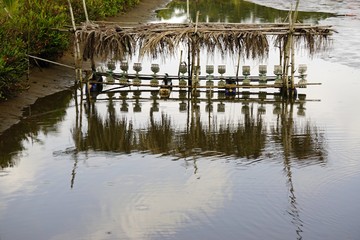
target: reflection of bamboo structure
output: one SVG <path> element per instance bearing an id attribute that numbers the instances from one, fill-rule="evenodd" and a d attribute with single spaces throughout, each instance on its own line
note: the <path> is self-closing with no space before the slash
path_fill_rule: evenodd
<path id="1" fill-rule="evenodd" d="M 289 159 L 289 158 L 285 157 L 284 160 L 284 172 L 286 176 L 287 180 L 287 184 L 289 192 L 289 198 L 290 206 L 288 212 L 292 219 L 291 223 L 295 226 L 296 230 L 295 230 L 297 237 L 298 240 L 302 239 L 302 234 L 301 236 L 303 226 L 303 222 L 301 219 L 299 211 L 293 183 L 292 175 L 291 166 Z"/>
<path id="2" fill-rule="evenodd" d="M 293 181 L 293 174 L 291 168 L 295 161 L 300 164 L 304 164 L 321 163 L 325 160 L 324 156 L 325 152 L 323 144 L 325 139 L 315 126 L 312 129 L 310 122 L 306 122 L 305 126 L 301 127 L 296 125 L 293 118 L 293 102 L 283 102 L 281 108 L 274 112 L 279 116 L 277 124 L 272 130 L 272 135 L 276 143 L 279 143 L 283 149 L 283 155 L 284 173 L 286 177 L 286 180 L 289 193 L 289 201 L 290 205 L 288 211 L 292 223 L 296 229 L 295 230 L 298 239 L 302 239 L 302 235 L 303 222 L 301 218 L 295 192 Z"/>
<path id="3" fill-rule="evenodd" d="M 157 154 L 158 153 L 168 154 L 174 147 L 172 139 L 173 137 L 174 130 L 171 126 L 171 122 L 170 118 L 166 115 L 162 115 L 160 121 L 156 122 L 153 117 L 153 113 L 154 112 L 150 111 L 150 121 L 147 128 L 147 132 L 138 132 L 137 137 L 138 141 L 136 143 L 136 148 L 141 151 L 145 151 L 149 150 L 153 153 Z"/>
<path id="4" fill-rule="evenodd" d="M 238 123 L 218 122 L 209 115 L 207 123 L 201 122 L 198 99 L 191 99 L 187 109 L 188 121 L 184 129 L 175 129 L 171 119 L 167 114 L 162 114 L 160 119 L 154 118 L 157 108 L 151 107 L 149 121 L 145 129 L 134 129 L 132 122 L 125 119 L 118 119 L 112 101 L 108 105 L 108 115 L 105 120 L 97 114 L 95 105 L 88 106 L 87 111 L 94 111 L 89 116 L 88 130 L 86 134 L 74 135 L 74 140 L 78 149 L 84 151 L 89 149 L 120 152 L 141 151 L 147 151 L 157 154 L 174 154 L 180 157 L 186 157 L 194 155 L 193 149 L 199 149 L 199 154 L 222 154 L 242 158 L 255 159 L 263 155 L 266 148 L 267 132 L 261 112 L 253 113 L 256 109 L 251 106 L 251 111 L 244 111 L 243 120 Z M 288 104 L 283 102 L 282 107 L 273 113 L 281 116 L 277 125 L 271 129 L 272 135 L 276 143 L 280 143 L 284 150 L 285 157 L 293 157 L 298 160 L 307 159 L 323 161 L 324 150 L 321 136 L 316 129 L 310 129 L 310 122 L 304 128 L 294 125 L 288 117 Z M 73 134 L 78 133 L 76 124 Z M 292 104 L 290 104 L 290 112 L 292 112 Z M 207 104 L 212 100 L 207 99 Z"/>
<path id="5" fill-rule="evenodd" d="M 257 158 L 261 155 L 266 143 L 266 129 L 264 128 L 264 124 L 262 119 L 259 114 L 255 120 L 250 114 L 246 114 L 245 119 L 244 126 L 237 128 L 236 132 L 233 135 L 234 142 L 236 143 L 237 156 L 245 156 L 248 158 Z"/>
<path id="6" fill-rule="evenodd" d="M 271 132 L 275 142 L 279 143 L 283 146 L 284 154 L 287 158 L 293 158 L 294 160 L 298 160 L 300 165 L 302 160 L 309 162 L 308 160 L 311 159 L 318 162 L 323 162 L 325 153 L 323 146 L 324 142 L 325 142 L 323 134 L 315 127 L 311 127 L 311 122 L 306 122 L 305 126 L 299 126 L 294 123 L 292 115 L 293 115 L 293 103 L 287 104 L 283 103 L 281 108 L 281 112 L 276 126 L 272 128 Z M 275 113 L 279 113 L 278 111 Z"/>
<path id="7" fill-rule="evenodd" d="M 296 229 L 297 239 L 302 239 L 302 236 L 301 236 L 303 224 L 301 219 L 297 205 L 294 186 L 293 184 L 291 167 L 290 154 L 293 146 L 296 147 L 292 143 L 291 139 L 296 129 L 294 129 L 293 116 L 293 104 L 290 103 L 290 111 L 284 101 L 282 108 L 282 111 L 280 116 L 281 122 L 281 141 L 284 151 L 283 163 L 284 165 L 284 173 L 286 176 L 287 184 L 289 191 L 290 206 L 288 212 L 292 219 L 291 223 L 292 222 Z"/>
<path id="8" fill-rule="evenodd" d="M 87 107 L 88 119 L 88 127 L 87 134 L 83 133 L 81 137 L 74 136 L 74 141 L 76 142 L 76 146 L 79 151 L 86 151 L 89 149 L 106 151 L 110 151 L 123 152 L 127 153 L 131 152 L 133 145 L 133 127 L 132 122 L 128 122 L 125 118 L 118 120 L 114 118 L 110 118 L 103 122 L 101 117 L 97 113 L 94 104 Z M 74 128 L 74 133 L 79 131 Z"/>

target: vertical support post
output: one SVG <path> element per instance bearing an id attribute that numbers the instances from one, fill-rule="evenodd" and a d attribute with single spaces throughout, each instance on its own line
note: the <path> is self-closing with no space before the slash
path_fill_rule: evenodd
<path id="1" fill-rule="evenodd" d="M 181 49 L 180 55 L 180 59 L 178 69 L 178 76 L 180 79 L 180 66 L 182 62 L 183 49 L 182 51 Z"/>
<path id="2" fill-rule="evenodd" d="M 86 21 L 88 24 L 89 20 L 86 4 L 86 0 L 83 0 L 83 6 L 85 14 Z"/>
<path id="3" fill-rule="evenodd" d="M 200 52 L 198 44 L 197 29 L 198 25 L 199 11 L 197 11 L 195 28 L 194 33 L 192 54 L 192 86 L 196 88 L 197 83 L 198 79 L 198 75 L 199 65 L 195 66 L 195 57 L 197 57 L 197 63 L 198 65 L 200 61 L 199 58 L 199 52 Z"/>
<path id="4" fill-rule="evenodd" d="M 76 35 L 76 29 L 75 20 L 72 7 L 70 0 L 68 0 L 69 7 L 72 23 L 74 32 L 75 40 L 75 47 L 74 45 L 75 51 L 75 62 L 76 80 L 76 84 L 79 80 L 81 83 L 82 79 L 82 74 L 81 63 L 80 46 L 78 37 Z"/>
<path id="5" fill-rule="evenodd" d="M 94 56 L 92 53 L 91 58 L 91 69 L 94 70 L 96 69 L 95 58 L 94 60 Z"/>
<path id="6" fill-rule="evenodd" d="M 189 41 L 188 44 L 188 66 L 187 64 L 188 68 L 188 86 L 191 86 L 192 84 L 191 80 L 192 74 L 192 65 L 191 61 L 192 53 L 191 55 L 192 51 L 192 43 L 190 42 L 190 38 L 191 40 L 193 39 L 189 37 L 188 40 Z"/>
<path id="7" fill-rule="evenodd" d="M 291 78 L 290 84 L 291 86 L 290 85 L 292 92 L 294 89 L 294 80 L 295 64 L 295 58 L 294 41 L 294 37 L 292 34 L 291 41 L 291 75 L 290 80 Z"/>
<path id="8" fill-rule="evenodd" d="M 197 30 L 199 18 L 199 11 L 197 11 L 196 18 L 195 32 L 196 34 L 197 32 Z"/>
<path id="9" fill-rule="evenodd" d="M 240 64 L 241 52 L 239 48 L 238 63 L 237 61 L 236 75 L 236 81 L 238 81 L 239 72 Z"/>
<path id="10" fill-rule="evenodd" d="M 190 19 L 189 8 L 189 0 L 187 0 L 187 19 L 190 23 Z"/>
<path id="11" fill-rule="evenodd" d="M 293 13 L 291 10 L 289 17 L 289 30 L 288 41 L 286 45 L 286 54 L 285 58 L 287 59 L 286 69 L 286 73 L 285 75 L 286 79 L 286 83 L 287 95 L 289 95 L 289 65 L 291 65 L 291 60 L 290 56 L 292 52 L 292 48 L 291 48 L 293 40 L 293 34 L 292 17 Z M 290 70 L 291 72 L 291 69 Z"/>
<path id="12" fill-rule="evenodd" d="M 193 50 L 192 51 L 193 45 L 190 41 L 190 38 L 192 42 L 192 38 L 189 37 L 188 40 L 189 41 L 188 44 L 188 86 L 192 86 L 192 64 L 191 62 L 192 54 L 191 54 Z M 189 6 L 189 0 L 187 0 L 187 20 L 190 24 Z"/>
<path id="13" fill-rule="evenodd" d="M 291 44 L 291 87 L 292 93 L 295 89 L 294 81 L 295 65 L 295 57 L 294 40 L 294 33 L 293 35 L 292 33 Z M 294 26 L 296 22 L 298 11 L 299 1 L 301 0 L 297 0 L 296 4 L 295 11 L 293 14 L 293 16 L 291 28 L 291 31 L 293 34 L 294 30 Z"/>
<path id="14" fill-rule="evenodd" d="M 191 81 L 190 79 L 191 83 L 191 85 L 189 82 L 189 86 L 194 84 L 194 80 L 195 66 L 195 48 L 196 44 L 195 42 L 195 38 L 194 36 L 190 39 L 192 39 L 191 48 Z"/>
<path id="15" fill-rule="evenodd" d="M 200 67 L 200 49 L 201 48 L 197 47 L 197 62 L 196 73 L 195 88 L 199 85 L 199 81 Z"/>
<path id="16" fill-rule="evenodd" d="M 285 48 L 284 49 L 284 71 L 283 80 L 285 84 L 287 93 L 288 96 L 289 95 L 289 91 L 291 87 L 291 92 L 293 92 L 295 88 L 294 85 L 295 61 L 295 57 L 294 40 L 294 28 L 296 21 L 298 11 L 299 1 L 300 0 L 297 0 L 295 10 L 295 12 L 290 11 L 289 16 L 289 32 L 288 37 Z M 291 70 L 290 84 L 290 88 L 289 85 L 289 63 L 291 63 L 291 67 L 290 72 Z"/>
<path id="17" fill-rule="evenodd" d="M 289 33 L 286 42 L 284 42 L 284 47 L 283 45 L 284 51 L 284 55 L 283 74 L 283 89 L 284 87 L 288 96 L 289 88 L 289 77 L 288 79 L 289 73 L 290 54 L 291 48 L 291 44 L 293 35 L 292 16 L 292 10 L 290 10 L 289 15 Z"/>
<path id="18" fill-rule="evenodd" d="M 282 47 L 282 43 L 280 40 L 279 45 L 279 52 L 280 50 L 279 59 L 279 65 L 282 65 L 283 53 Z"/>

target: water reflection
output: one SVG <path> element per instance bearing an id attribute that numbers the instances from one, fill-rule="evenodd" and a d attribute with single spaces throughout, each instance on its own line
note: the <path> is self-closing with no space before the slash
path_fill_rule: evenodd
<path id="1" fill-rule="evenodd" d="M 273 99 L 267 99 L 266 93 L 258 93 L 259 98 L 250 97 L 250 92 L 243 92 L 241 98 L 223 99 L 211 99 L 207 93 L 207 98 L 188 98 L 180 91 L 178 99 L 171 99 L 178 104 L 180 113 L 186 114 L 186 124 L 179 127 L 170 113 L 164 112 L 159 113 L 160 100 L 155 91 L 151 92 L 150 99 L 140 102 L 141 92 L 136 90 L 131 98 L 121 91 L 120 98 L 116 99 L 114 93 L 107 93 L 108 100 L 105 113 L 100 113 L 95 102 L 87 104 L 84 111 L 87 121 L 85 129 L 78 124 L 71 130 L 77 151 L 86 151 L 90 150 L 129 153 L 133 151 L 148 152 L 155 154 L 171 155 L 177 159 L 200 155 L 205 156 L 214 155 L 248 159 L 257 159 L 263 156 L 273 156 L 283 151 L 285 158 L 294 158 L 301 164 L 320 164 L 325 161 L 324 138 L 324 133 L 308 120 L 301 118 L 305 113 L 305 100 L 303 95 L 299 100 L 283 100 L 275 94 Z M 128 110 L 124 111 L 132 101 L 133 113 L 144 111 L 148 112 L 144 125 L 140 127 L 134 125 L 132 115 L 127 115 Z M 221 119 L 227 105 L 239 110 L 232 113 L 226 113 L 229 119 L 234 119 L 233 121 Z M 272 106 L 273 108 L 272 115 L 276 120 L 267 127 L 268 110 Z M 144 110 L 140 107 L 142 103 L 151 103 L 151 107 Z M 120 113 L 116 110 L 114 101 L 118 103 L 120 99 Z M 294 109 L 298 109 L 297 114 L 300 118 L 294 118 Z M 201 107 L 205 107 L 206 111 L 200 111 Z M 213 105 L 217 105 L 217 111 L 215 111 Z"/>
<path id="2" fill-rule="evenodd" d="M 269 22 L 273 23 L 278 22 L 282 22 L 288 17 L 288 10 L 281 10 L 256 4 L 245 0 L 224 0 L 220 1 L 202 0 L 195 1 L 190 1 L 190 5 L 189 12 L 191 21 L 195 22 L 197 11 L 200 11 L 199 22 L 241 22 L 246 23 L 265 22 Z M 174 21 L 186 21 L 186 15 L 187 11 L 186 0 L 173 1 L 167 5 L 167 9 L 164 9 L 157 12 L 157 16 L 160 20 L 165 21 L 169 20 Z M 302 22 L 315 23 L 319 20 L 334 16 L 334 14 L 323 12 L 311 12 L 299 11 L 298 20 Z"/>
<path id="3" fill-rule="evenodd" d="M 40 132 L 45 135 L 57 131 L 57 123 L 63 120 L 68 106 L 73 96 L 73 92 L 69 90 L 67 91 L 60 92 L 47 97 L 38 99 L 33 105 L 25 109 L 24 115 L 24 119 L 4 132 L 0 137 L 0 169 L 9 167 L 13 167 L 17 164 L 16 157 L 24 149 L 23 145 L 23 141 L 34 142 L 40 142 L 38 136 Z"/>
<path id="4" fill-rule="evenodd" d="M 288 104 L 285 102 L 281 102 L 281 108 L 279 103 L 274 107 L 274 112 L 278 117 L 275 125 L 271 127 L 271 132 L 272 138 L 276 144 L 280 144 L 283 148 L 285 160 L 291 158 L 298 160 L 299 164 L 310 164 L 308 163 L 319 164 L 324 163 L 326 152 L 324 148 L 325 142 L 324 132 L 320 130 L 309 121 L 301 122 L 295 121 L 294 114 L 294 104 Z M 298 107 L 298 116 L 303 116 L 305 113 L 304 100 L 300 100 Z"/>
<path id="5" fill-rule="evenodd" d="M 85 131 L 75 127 L 72 131 L 75 144 L 76 151 L 107 151 L 125 153 L 139 152 L 167 156 L 171 156 L 173 160 L 185 160 L 186 165 L 193 169 L 194 179 L 201 170 L 198 160 L 203 157 L 214 159 L 234 159 L 240 165 L 249 165 L 258 163 L 262 161 L 275 161 L 282 164 L 288 192 L 288 200 L 289 204 L 286 210 L 294 227 L 297 239 L 302 239 L 302 235 L 304 224 L 295 192 L 292 169 L 295 166 L 321 165 L 326 163 L 326 148 L 324 133 L 313 123 L 305 117 L 306 95 L 300 95 L 298 99 L 282 99 L 280 95 L 261 92 L 256 94 L 246 91 L 232 98 L 227 98 L 222 93 L 217 94 L 217 98 L 209 92 L 199 93 L 198 97 L 192 98 L 184 92 L 179 92 L 179 98 L 172 99 L 179 106 L 178 111 L 186 116 L 186 124 L 179 127 L 170 113 L 158 110 L 166 103 L 158 97 L 157 91 L 151 91 L 147 100 L 141 97 L 142 93 L 135 91 L 132 96 L 128 93 L 111 94 L 107 95 L 106 111 L 99 110 L 102 105 L 97 105 L 93 102 L 85 107 L 85 113 L 87 121 Z M 127 214 L 127 218 L 123 220 L 124 231 L 130 236 L 136 236 L 144 232 L 137 230 L 144 226 L 153 226 L 159 229 L 159 224 L 152 221 L 154 215 L 159 216 L 171 210 L 150 206 L 158 206 L 159 199 L 147 196 L 139 203 L 135 201 Z M 140 112 L 145 112 L 148 117 L 142 127 L 136 127 L 132 119 L 128 119 L 132 114 L 118 114 L 116 102 L 120 103 L 120 113 L 124 104 L 137 106 L 140 98 L 144 104 L 148 101 L 151 108 L 139 108 Z M 183 221 L 175 214 L 173 219 L 168 219 L 168 223 L 162 222 L 163 226 L 171 222 L 176 225 Z M 75 158 L 71 182 L 71 188 L 74 184 L 77 163 Z M 174 203 L 172 198 L 161 197 Z M 177 208 L 182 209 L 184 205 L 180 204 Z M 221 119 L 224 114 L 229 118 Z M 134 107 L 133 114 L 138 111 Z M 233 118 L 232 114 L 236 114 L 237 118 Z M 167 193 L 173 191 L 168 188 Z M 130 220 L 134 224 L 127 224 Z M 236 111 L 230 112 L 233 107 Z"/>

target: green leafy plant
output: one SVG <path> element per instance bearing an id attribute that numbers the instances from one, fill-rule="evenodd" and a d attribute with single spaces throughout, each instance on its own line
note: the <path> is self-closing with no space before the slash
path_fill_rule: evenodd
<path id="1" fill-rule="evenodd" d="M 0 49 L 0 100 L 5 99 L 17 92 L 21 87 L 19 86 L 20 78 L 25 72 L 27 67 L 27 63 L 24 50 L 25 45 L 21 38 L 16 37 L 17 34 L 15 32 L 15 37 L 11 37 L 14 31 L 10 31 L 5 22 L 0 22 L 3 27 L 0 30 L 0 41 L 2 45 Z"/>
<path id="2" fill-rule="evenodd" d="M 55 29 L 61 28 L 66 24 L 68 17 L 67 8 L 52 1 L 42 0 L 36 0 L 34 1 L 28 1 L 21 7 L 20 12 L 21 13 L 18 20 L 19 28 L 22 32 L 23 41 L 28 43 L 28 54 L 35 55 L 47 59 L 55 59 L 62 55 L 62 53 L 68 48 L 69 40 L 69 35 L 58 31 Z"/>
<path id="3" fill-rule="evenodd" d="M 72 38 L 71 34 L 58 31 L 71 23 L 69 11 L 68 0 L 51 1 L 47 0 L 0 0 L 0 41 L 2 44 L 0 50 L 0 100 L 8 97 L 16 93 L 19 88 L 20 77 L 25 74 L 27 67 L 27 54 L 32 55 L 51 60 L 55 60 L 63 54 L 68 48 Z M 94 20 L 103 19 L 104 17 L 114 15 L 121 11 L 124 11 L 127 6 L 131 6 L 139 2 L 139 0 L 87 0 L 86 2 L 90 20 Z M 85 17 L 83 6 L 83 0 L 72 0 L 71 2 L 77 22 L 84 21 Z M 43 67 L 48 64 L 42 62 Z"/>

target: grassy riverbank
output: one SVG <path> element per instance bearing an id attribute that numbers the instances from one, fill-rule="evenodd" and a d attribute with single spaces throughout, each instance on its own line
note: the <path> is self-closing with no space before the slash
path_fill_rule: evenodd
<path id="1" fill-rule="evenodd" d="M 31 69 L 30 72 L 29 79 L 23 78 L 22 86 L 27 86 L 27 88 L 17 93 L 16 97 L 12 97 L 5 101 L 0 102 L 0 134 L 11 127 L 13 125 L 20 121 L 24 107 L 28 106 L 34 103 L 37 99 L 71 87 L 74 83 L 75 72 L 71 69 L 65 68 L 60 66 L 50 65 L 48 68 L 40 68 L 36 67 Z M 105 18 L 110 21 L 129 22 L 144 22 L 156 19 L 155 18 L 155 9 L 164 7 L 170 0 L 141 0 L 139 3 L 128 9 L 124 12 L 121 12 L 111 17 Z M 71 51 L 66 51 L 63 56 L 56 61 L 69 65 L 74 65 L 74 60 Z"/>
<path id="2" fill-rule="evenodd" d="M 22 90 L 28 88 L 28 83 L 21 80 L 28 70 L 28 60 L 27 55 L 32 55 L 51 60 L 55 60 L 62 56 L 69 47 L 72 35 L 58 30 L 71 24 L 68 1 L 66 0 L 53 1 L 41 0 L 2 0 L 0 3 L 0 41 L 3 45 L 0 49 L 0 101 L 16 95 Z M 87 6 L 89 18 L 93 20 L 103 19 L 110 16 L 113 16 L 139 3 L 139 0 L 95 0 L 91 1 L 87 1 Z M 82 0 L 71 1 L 77 23 L 83 21 L 85 17 Z M 45 68 L 48 64 L 41 62 L 34 62 L 31 60 L 30 65 L 39 65 Z"/>

